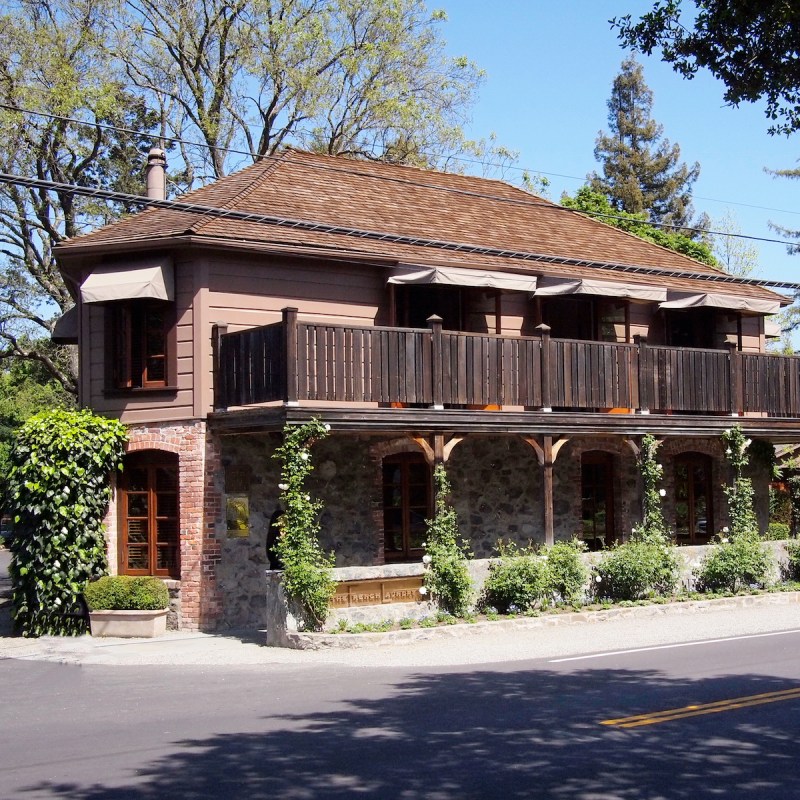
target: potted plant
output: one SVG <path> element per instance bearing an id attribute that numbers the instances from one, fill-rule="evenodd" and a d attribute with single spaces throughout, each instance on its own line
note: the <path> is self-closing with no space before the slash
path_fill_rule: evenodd
<path id="1" fill-rule="evenodd" d="M 166 629 L 166 618 L 169 602 L 168 589 L 162 580 L 148 576 L 123 576 L 103 576 L 84 588 L 84 597 L 88 606 L 91 632 L 92 636 L 129 637 L 153 637 L 163 634 Z"/>

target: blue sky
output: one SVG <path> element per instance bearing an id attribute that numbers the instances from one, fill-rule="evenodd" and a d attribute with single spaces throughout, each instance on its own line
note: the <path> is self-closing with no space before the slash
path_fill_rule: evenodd
<path id="1" fill-rule="evenodd" d="M 442 29 L 452 55 L 467 55 L 487 72 L 468 134 L 478 139 L 494 131 L 499 143 L 519 152 L 518 166 L 547 176 L 551 182 L 549 198 L 557 201 L 563 190 L 572 193 L 584 182 L 586 174 L 599 167 L 592 154 L 598 131 L 607 129 L 607 104 L 612 82 L 626 54 L 607 21 L 614 16 L 643 13 L 652 7 L 652 0 L 615 2 L 600 0 L 437 0 L 430 0 L 430 8 L 443 8 L 449 17 Z M 788 228 L 800 229 L 800 181 L 771 177 L 763 168 L 781 169 L 798 167 L 800 137 L 770 136 L 762 106 L 725 107 L 722 98 L 724 86 L 705 73 L 688 82 L 654 56 L 639 56 L 647 83 L 654 93 L 653 118 L 664 126 L 664 136 L 680 145 L 682 159 L 689 163 L 700 162 L 701 174 L 694 188 L 694 208 L 718 219 L 731 209 L 743 233 L 765 238 L 782 238 L 768 227 L 769 220 Z M 800 281 L 800 255 L 789 256 L 781 244 L 756 243 L 761 267 L 756 277 Z M 509 170 L 504 179 L 516 182 L 520 173 Z"/>

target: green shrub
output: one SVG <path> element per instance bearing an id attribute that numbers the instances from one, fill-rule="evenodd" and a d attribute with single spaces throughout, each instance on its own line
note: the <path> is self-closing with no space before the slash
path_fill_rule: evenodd
<path id="1" fill-rule="evenodd" d="M 784 576 L 786 580 L 795 581 L 800 581 L 800 542 L 796 541 L 791 541 L 786 544 L 787 561 L 784 570 Z"/>
<path id="2" fill-rule="evenodd" d="M 713 547 L 696 570 L 698 589 L 705 592 L 735 592 L 751 587 L 763 588 L 769 581 L 772 568 L 772 558 L 757 535 L 740 534 Z"/>
<path id="3" fill-rule="evenodd" d="M 612 547 L 594 569 L 595 576 L 594 589 L 596 597 L 600 599 L 604 598 L 615 601 L 633 601 L 672 593 L 678 580 L 678 558 L 674 548 L 662 540 L 660 536 L 637 539 Z"/>
<path id="4" fill-rule="evenodd" d="M 553 595 L 565 603 L 572 604 L 579 603 L 583 598 L 586 584 L 589 576 L 589 572 L 581 557 L 581 553 L 586 549 L 585 543 L 577 539 L 557 542 L 547 550 L 548 583 Z"/>
<path id="5" fill-rule="evenodd" d="M 770 522 L 766 532 L 763 537 L 768 540 L 786 540 L 791 537 L 790 525 L 782 522 Z"/>
<path id="6" fill-rule="evenodd" d="M 106 610 L 159 610 L 169 607 L 169 592 L 164 582 L 158 578 L 150 576 L 106 576 L 87 584 L 83 593 L 89 609 L 93 611 Z"/>
<path id="7" fill-rule="evenodd" d="M 75 612 L 80 608 L 80 595 L 88 581 L 105 574 L 107 568 L 106 545 L 102 523 L 110 498 L 109 474 L 121 463 L 126 432 L 122 423 L 95 415 L 88 411 L 62 411 L 42 412 L 32 417 L 17 431 L 12 452 L 6 497 L 14 534 L 10 547 L 12 555 L 13 612 L 16 625 L 24 636 L 81 634 L 86 630 L 85 620 Z"/>
<path id="8" fill-rule="evenodd" d="M 546 604 L 551 595 L 547 563 L 530 548 L 521 549 L 512 543 L 506 544 L 500 542 L 498 546 L 500 560 L 490 565 L 488 575 L 484 584 L 481 605 L 487 610 L 491 608 L 502 613 L 511 613 L 524 612 Z"/>
<path id="9" fill-rule="evenodd" d="M 455 616 L 462 616 L 468 611 L 472 597 L 472 584 L 467 565 L 468 552 L 465 543 L 459 538 L 456 512 L 449 502 L 450 485 L 444 467 L 440 464 L 434 469 L 434 480 L 436 491 L 434 519 L 427 521 L 427 540 L 425 544 L 426 554 L 423 560 L 428 564 L 425 575 L 425 586 L 431 593 L 442 611 Z"/>

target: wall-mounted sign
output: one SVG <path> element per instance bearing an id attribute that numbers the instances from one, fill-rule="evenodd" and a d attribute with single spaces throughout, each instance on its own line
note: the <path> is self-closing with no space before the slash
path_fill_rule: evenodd
<path id="1" fill-rule="evenodd" d="M 329 605 L 333 608 L 339 608 L 396 603 L 407 603 L 418 602 L 423 599 L 419 591 L 423 584 L 423 576 L 391 578 L 372 580 L 355 580 L 338 583 L 336 591 Z"/>

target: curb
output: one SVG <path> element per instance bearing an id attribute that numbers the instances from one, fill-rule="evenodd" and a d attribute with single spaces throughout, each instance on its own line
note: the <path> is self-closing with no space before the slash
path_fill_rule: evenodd
<path id="1" fill-rule="evenodd" d="M 286 632 L 284 646 L 293 649 L 306 650 L 353 649 L 408 644 L 440 638 L 460 638 L 487 633 L 581 624 L 595 624 L 622 618 L 652 618 L 666 616 L 684 616 L 718 609 L 770 605 L 788 605 L 800 603 L 800 591 L 790 591 L 700 600 L 690 600 L 668 603 L 574 612 L 550 613 L 535 617 L 520 617 L 502 620 L 442 625 L 436 627 L 382 632 L 352 633 L 318 633 Z"/>

